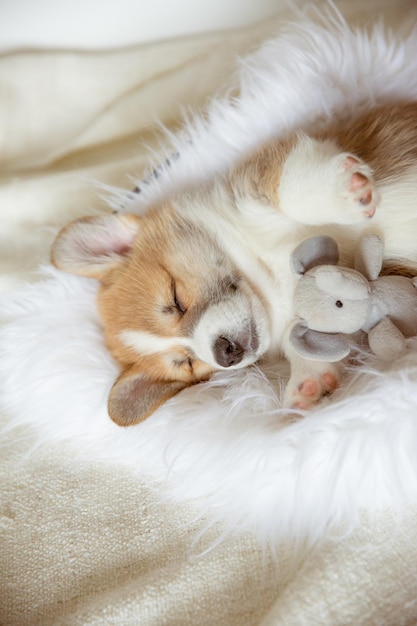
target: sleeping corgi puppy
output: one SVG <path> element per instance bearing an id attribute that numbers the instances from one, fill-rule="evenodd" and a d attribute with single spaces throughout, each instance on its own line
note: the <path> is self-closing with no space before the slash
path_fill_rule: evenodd
<path id="1" fill-rule="evenodd" d="M 284 354 L 290 362 L 291 374 L 285 396 L 286 405 L 307 409 L 338 386 L 340 364 L 304 360 L 293 351 L 288 339 L 294 316 L 292 300 L 297 278 L 290 269 L 290 254 L 301 240 L 318 233 L 334 236 L 341 247 L 343 264 L 351 263 L 357 240 L 366 232 L 375 232 L 384 239 L 386 257 L 408 266 L 417 264 L 417 103 L 406 103 L 378 108 L 342 126 L 331 127 L 322 134 L 299 133 L 263 146 L 211 182 L 177 195 L 141 216 L 132 213 L 116 213 L 79 219 L 62 228 L 52 247 L 52 262 L 62 270 L 99 279 L 98 307 L 107 346 L 122 370 L 110 393 L 108 405 L 110 417 L 121 426 L 138 423 L 154 412 L 156 408 L 184 388 L 208 379 L 216 370 L 243 368 L 259 360 Z"/>

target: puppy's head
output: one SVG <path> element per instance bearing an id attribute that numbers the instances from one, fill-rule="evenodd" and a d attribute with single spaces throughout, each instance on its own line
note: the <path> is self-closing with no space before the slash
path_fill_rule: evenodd
<path id="1" fill-rule="evenodd" d="M 129 214 L 115 214 L 81 219 L 71 223 L 58 234 L 52 249 L 52 261 L 60 270 L 100 279 L 98 303 L 107 346 L 122 368 L 121 373 L 111 390 L 108 406 L 111 419 L 124 426 L 136 423 L 146 418 L 160 405 L 184 388 L 208 378 L 215 370 L 243 367 L 256 361 L 268 348 L 269 324 L 267 312 L 256 286 L 242 274 L 214 237 L 194 224 L 174 214 L 169 206 L 141 217 Z"/>

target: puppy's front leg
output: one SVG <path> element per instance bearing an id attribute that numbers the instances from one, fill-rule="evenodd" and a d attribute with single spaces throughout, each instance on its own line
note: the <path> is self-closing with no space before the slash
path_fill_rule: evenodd
<path id="1" fill-rule="evenodd" d="M 249 196 L 262 203 L 267 203 L 299 223 L 315 225 L 332 223 L 350 224 L 366 220 L 373 216 L 380 198 L 374 184 L 371 168 L 358 157 L 348 152 L 342 152 L 333 139 L 316 139 L 301 133 L 281 142 L 274 142 L 265 146 L 243 162 L 231 172 L 230 179 L 236 197 Z"/>

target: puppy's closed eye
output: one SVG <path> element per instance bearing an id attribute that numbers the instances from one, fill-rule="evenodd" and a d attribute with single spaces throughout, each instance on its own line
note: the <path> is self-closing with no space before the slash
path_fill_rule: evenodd
<path id="1" fill-rule="evenodd" d="M 163 312 L 169 314 L 176 313 L 182 317 L 186 314 L 188 308 L 178 294 L 176 283 L 172 277 L 169 294 L 169 299 L 166 303 L 162 308 Z"/>
<path id="2" fill-rule="evenodd" d="M 187 312 L 187 308 L 179 297 L 178 294 L 175 280 L 173 279 L 172 278 L 171 285 L 173 303 L 173 307 L 183 316 Z"/>
<path id="3" fill-rule="evenodd" d="M 174 278 L 171 278 L 171 306 L 167 307 L 170 311 L 174 310 L 181 316 L 185 315 L 188 309 L 183 300 L 179 295 L 176 282 Z"/>

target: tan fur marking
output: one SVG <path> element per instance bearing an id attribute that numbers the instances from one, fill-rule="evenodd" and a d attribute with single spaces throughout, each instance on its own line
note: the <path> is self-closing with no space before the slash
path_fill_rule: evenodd
<path id="1" fill-rule="evenodd" d="M 351 122 L 330 127 L 327 131 L 315 136 L 319 138 L 335 138 L 342 151 L 351 152 L 365 161 L 374 170 L 374 177 L 377 182 L 383 179 L 388 179 L 396 176 L 406 168 L 412 165 L 416 166 L 417 158 L 417 103 L 385 105 L 375 109 Z"/>
<path id="2" fill-rule="evenodd" d="M 413 278 L 417 276 L 417 263 L 412 263 L 405 260 L 395 259 L 386 259 L 384 261 L 381 273 L 382 276 L 394 275 L 398 275 L 403 276 L 407 278 Z"/>
<path id="3" fill-rule="evenodd" d="M 248 195 L 261 200 L 277 208 L 279 207 L 278 192 L 280 176 L 286 159 L 289 153 L 297 143 L 297 137 L 294 136 L 284 141 L 270 143 L 262 147 L 249 157 L 232 169 L 229 175 L 229 180 L 235 194 L 239 197 Z"/>
<path id="4" fill-rule="evenodd" d="M 105 339 L 108 347 L 118 362 L 127 367 L 137 363 L 150 379 L 156 381 L 180 381 L 188 385 L 207 379 L 213 371 L 211 367 L 200 361 L 184 347 L 178 345 L 156 354 L 140 354 L 123 340 L 123 332 L 127 330 L 136 330 L 158 336 L 175 339 L 182 336 L 182 327 L 187 325 L 174 305 L 171 279 L 175 277 L 177 297 L 185 308 L 192 307 L 201 297 L 202 285 L 190 276 L 183 276 L 183 270 L 175 266 L 175 260 L 168 257 L 170 230 L 173 221 L 172 209 L 168 204 L 156 211 L 149 212 L 141 225 L 141 231 L 137 238 L 131 256 L 126 259 L 121 259 L 117 267 L 112 267 L 102 281 L 98 296 L 99 313 L 103 323 Z M 198 266 L 197 258 L 194 267 Z"/>

